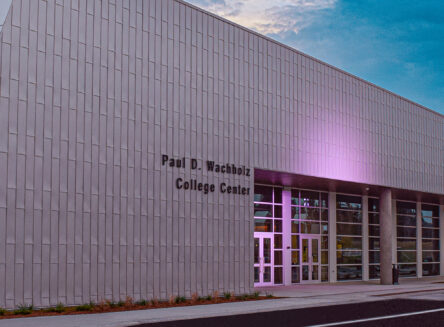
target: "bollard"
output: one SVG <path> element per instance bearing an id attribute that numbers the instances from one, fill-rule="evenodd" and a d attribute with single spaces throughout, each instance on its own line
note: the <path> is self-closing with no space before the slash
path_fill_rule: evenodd
<path id="1" fill-rule="evenodd" d="M 392 269 L 392 279 L 393 285 L 399 285 L 399 265 L 393 264 Z"/>

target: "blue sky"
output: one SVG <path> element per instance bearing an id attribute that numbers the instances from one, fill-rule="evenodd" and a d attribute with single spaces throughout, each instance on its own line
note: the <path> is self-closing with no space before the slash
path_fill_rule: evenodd
<path id="1" fill-rule="evenodd" d="M 191 3 L 276 39 L 301 51 L 425 106 L 444 114 L 444 1 L 440 0 L 415 1 L 409 0 L 293 0 L 187 0 Z"/>

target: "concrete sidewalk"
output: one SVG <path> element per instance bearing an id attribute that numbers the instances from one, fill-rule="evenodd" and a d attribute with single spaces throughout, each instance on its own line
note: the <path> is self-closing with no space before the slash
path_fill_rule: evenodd
<path id="1" fill-rule="evenodd" d="M 435 299 L 444 299 L 444 278 L 434 278 L 430 279 L 410 279 L 402 280 L 400 285 L 390 285 L 386 286 L 380 285 L 375 282 L 363 282 L 307 285 L 298 285 L 286 287 L 261 288 L 257 291 L 272 293 L 276 296 L 283 296 L 287 298 L 256 301 L 218 304 L 171 308 L 97 314 L 74 315 L 12 319 L 0 320 L 0 327 L 79 327 L 90 326 L 99 327 L 135 326 L 145 323 L 211 317 L 293 309 L 310 307 L 384 300 L 392 298 L 420 297 L 424 298 L 431 297 Z"/>

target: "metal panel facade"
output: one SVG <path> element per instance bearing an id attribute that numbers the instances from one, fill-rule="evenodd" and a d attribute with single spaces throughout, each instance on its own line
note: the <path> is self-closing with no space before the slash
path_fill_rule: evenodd
<path id="1" fill-rule="evenodd" d="M 253 177 L 212 173 L 207 171 L 164 167 L 162 163 L 162 154 L 177 158 L 196 159 L 202 167 L 206 160 L 245 166 L 440 194 L 444 194 L 444 117 L 298 52 L 177 0 L 14 0 L 1 33 L 0 70 L 0 306 L 10 308 L 24 302 L 44 307 L 58 303 L 76 304 L 107 299 L 168 297 L 172 295 L 208 294 L 215 290 L 242 293 L 251 291 L 253 285 L 252 256 L 253 218 L 252 209 L 253 197 L 215 192 L 204 195 L 200 192 L 177 190 L 176 178 L 253 187 Z"/>

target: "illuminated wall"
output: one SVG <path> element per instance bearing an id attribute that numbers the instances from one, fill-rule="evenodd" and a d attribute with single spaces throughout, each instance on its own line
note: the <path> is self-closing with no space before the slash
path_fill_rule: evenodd
<path id="1" fill-rule="evenodd" d="M 0 306 L 10 308 L 24 302 L 42 306 L 59 303 L 72 304 L 107 299 L 167 297 L 174 295 L 208 294 L 215 290 L 242 293 L 251 291 L 253 286 L 253 193 L 235 194 L 219 189 L 222 184 L 241 190 L 253 187 L 253 176 L 211 172 L 206 167 L 207 159 L 251 169 L 259 168 L 444 194 L 444 118 L 439 115 L 298 52 L 176 0 L 87 0 L 73 1 L 51 0 L 14 0 L 1 32 L 0 59 Z M 177 188 L 178 178 L 214 184 L 217 191 L 205 193 Z M 185 159 L 187 166 L 183 169 L 162 164 L 162 155 Z M 196 159 L 199 167 L 192 171 L 190 159 Z"/>

